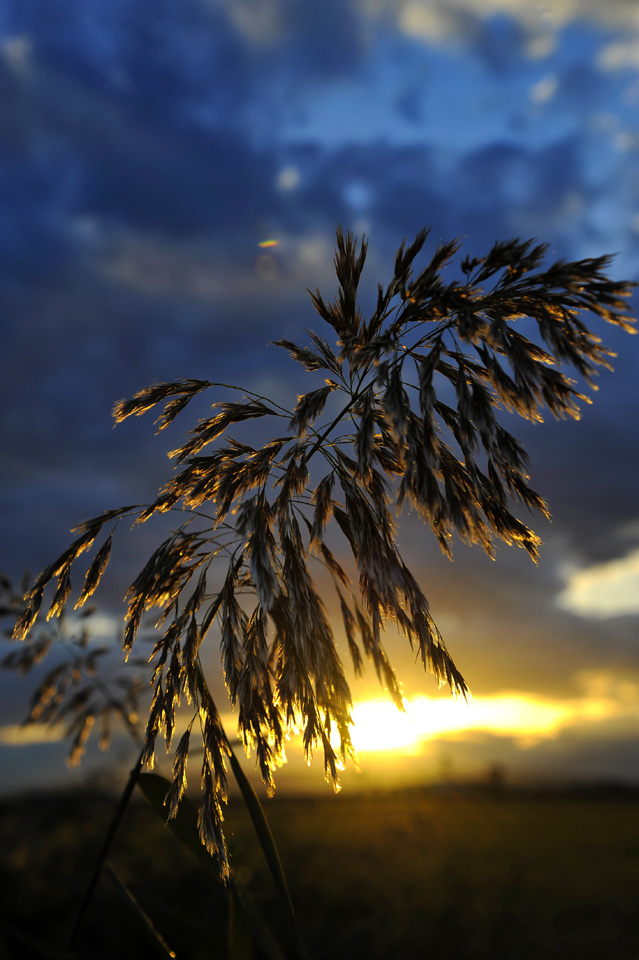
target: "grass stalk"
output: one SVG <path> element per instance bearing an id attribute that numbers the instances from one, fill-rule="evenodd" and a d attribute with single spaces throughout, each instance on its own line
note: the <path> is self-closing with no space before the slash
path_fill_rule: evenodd
<path id="1" fill-rule="evenodd" d="M 104 864 L 104 872 L 109 878 L 143 923 L 158 954 L 165 959 L 175 960 L 176 954 L 169 946 L 153 921 L 138 901 L 134 894 L 118 875 L 110 862 Z"/>
<path id="2" fill-rule="evenodd" d="M 72 924 L 67 935 L 64 945 L 65 952 L 71 955 L 81 925 L 98 883 L 100 876 L 108 855 L 141 772 L 143 751 L 141 751 L 135 764 L 132 769 L 98 853 L 83 896 Z"/>
<path id="3" fill-rule="evenodd" d="M 256 793 L 244 772 L 227 739 L 227 747 L 232 770 L 238 785 L 274 882 L 289 925 L 291 937 L 300 960 L 311 960 L 311 956 L 299 925 L 282 865 L 276 845 L 262 806 Z"/>

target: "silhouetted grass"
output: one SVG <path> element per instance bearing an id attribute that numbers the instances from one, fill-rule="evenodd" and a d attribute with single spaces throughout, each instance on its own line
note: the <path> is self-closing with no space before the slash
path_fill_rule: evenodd
<path id="1" fill-rule="evenodd" d="M 486 256 L 461 260 L 462 279 L 445 280 L 442 272 L 460 248 L 459 241 L 440 243 L 417 275 L 413 266 L 429 235 L 426 229 L 397 251 L 391 283 L 378 286 L 377 306 L 367 319 L 356 304 L 368 245 L 339 228 L 335 261 L 339 291 L 331 303 L 316 290 L 310 297 L 333 342 L 309 330 L 307 345 L 276 341 L 311 376 L 310 389 L 288 407 L 241 387 L 210 380 L 179 379 L 146 387 L 114 407 L 115 422 L 155 409 L 161 431 L 202 392 L 211 390 L 213 416 L 197 422 L 182 445 L 170 453 L 177 467 L 154 501 L 109 510 L 74 527 L 76 538 L 21 594 L 0 577 L 0 617 L 12 618 L 15 646 L 3 666 L 27 674 L 59 640 L 68 657 L 50 668 L 33 694 L 27 722 L 65 725 L 73 763 L 78 762 L 97 720 L 106 747 L 113 713 L 137 740 L 138 681 L 127 679 L 114 697 L 96 671 L 104 649 L 91 648 L 88 629 L 72 616 L 77 634 L 67 636 L 61 622 L 72 596 L 71 571 L 80 555 L 96 549 L 73 608 L 76 612 L 92 597 L 108 565 L 117 523 L 170 513 L 182 523 L 155 549 L 127 591 L 123 654 L 126 661 L 151 610 L 157 632 L 148 679 L 152 693 L 139 760 L 110 819 L 99 800 L 39 801 L 5 808 L 5 917 L 24 931 L 65 949 L 65 956 L 177 955 L 192 958 L 307 957 L 306 931 L 315 957 L 475 957 L 632 956 L 631 905 L 620 864 L 615 872 L 601 837 L 613 830 L 618 848 L 638 829 L 601 803 L 579 806 L 407 794 L 273 805 L 275 842 L 231 746 L 199 657 L 202 643 L 219 647 L 226 690 L 237 714 L 239 741 L 254 754 L 268 793 L 289 733 L 300 728 L 306 755 L 322 751 L 327 778 L 337 787 L 341 762 L 353 756 L 351 693 L 317 572 L 331 576 L 355 676 L 367 658 L 398 708 L 404 707 L 401 689 L 382 644 L 385 623 L 394 623 L 437 682 L 466 697 L 469 690 L 430 614 L 428 600 L 400 554 L 395 513 L 404 506 L 414 509 L 449 558 L 455 536 L 494 555 L 495 541 L 521 546 L 537 561 L 540 538 L 511 511 L 519 505 L 548 517 L 547 503 L 529 486 L 528 457 L 521 443 L 499 421 L 505 412 L 540 421 L 543 411 L 576 418 L 587 397 L 559 367 L 565 364 L 591 387 L 598 368 L 609 368 L 610 351 L 584 323 L 584 313 L 635 333 L 627 302 L 633 284 L 608 279 L 609 256 L 542 267 L 548 245 L 516 240 L 495 243 Z M 227 432 L 255 419 L 269 424 L 276 436 L 257 449 Z M 139 776 L 153 767 L 157 738 L 174 748 L 171 782 Z M 189 751 L 197 753 L 202 789 L 198 813 L 183 800 Z M 229 762 L 244 798 L 223 827 Z M 194 846 L 217 858 L 215 877 L 184 859 Z M 126 809 L 137 782 L 156 812 Z M 157 813 L 166 813 L 187 846 L 178 853 L 175 838 L 159 827 Z M 301 907 L 299 925 L 279 861 L 283 860 Z M 346 568 L 326 540 L 328 527 L 341 536 Z M 25 951 L 5 929 L 5 951 Z M 535 340 L 523 335 L 520 321 L 532 322 Z M 242 876 L 253 879 L 250 896 L 242 888 Z M 177 714 L 186 701 L 191 718 Z M 230 870 L 226 837 L 236 866 Z"/>

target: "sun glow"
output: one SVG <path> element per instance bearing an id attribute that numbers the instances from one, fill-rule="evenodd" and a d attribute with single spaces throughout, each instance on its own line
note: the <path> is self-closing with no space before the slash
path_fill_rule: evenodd
<path id="1" fill-rule="evenodd" d="M 352 732 L 353 745 L 358 752 L 388 750 L 413 747 L 419 740 L 419 733 L 414 724 L 409 702 L 405 700 L 405 712 L 401 712 L 389 701 L 371 700 L 355 704 L 353 710 L 354 726 Z"/>
<path id="2" fill-rule="evenodd" d="M 353 743 L 358 752 L 400 750 L 417 753 L 422 742 L 444 735 L 458 735 L 472 731 L 481 731 L 517 737 L 523 745 L 536 739 L 554 735 L 564 723 L 573 718 L 575 704 L 565 701 L 548 701 L 519 694 L 505 694 L 471 700 L 418 697 L 404 701 L 404 713 L 387 700 L 372 700 L 356 703 L 353 709 Z"/>

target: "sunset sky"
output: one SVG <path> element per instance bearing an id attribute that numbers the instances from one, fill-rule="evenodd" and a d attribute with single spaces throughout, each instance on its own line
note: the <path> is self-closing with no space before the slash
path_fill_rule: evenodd
<path id="1" fill-rule="evenodd" d="M 27 568 L 36 573 L 65 548 L 72 525 L 111 507 L 151 500 L 171 469 L 164 455 L 193 421 L 187 416 L 158 438 L 150 420 L 133 418 L 112 431 L 112 403 L 155 381 L 194 377 L 233 382 L 292 403 L 304 386 L 295 365 L 269 341 L 320 328 L 305 287 L 334 295 L 333 246 L 337 222 L 370 239 L 362 291 L 367 307 L 378 282 L 390 279 L 395 249 L 424 225 L 432 226 L 427 252 L 441 239 L 463 237 L 465 254 L 482 255 L 494 241 L 517 236 L 548 241 L 552 259 L 617 254 L 610 272 L 617 279 L 639 280 L 639 14 L 635 0 L 489 0 L 153 0 L 22 0 L 0 7 L 0 288 L 2 428 L 0 570 L 18 581 Z M 536 523 L 544 542 L 539 567 L 513 548 L 500 548 L 496 562 L 458 543 L 452 565 L 411 516 L 401 524 L 402 548 L 418 574 L 441 630 L 474 695 L 469 705 L 448 700 L 397 638 L 387 642 L 408 702 L 396 729 L 373 673 L 352 685 L 361 773 L 346 775 L 346 786 L 478 774 L 499 763 L 512 778 L 615 778 L 639 783 L 639 337 L 597 328 L 618 356 L 580 422 L 509 425 L 532 455 L 532 486 L 550 501 L 553 523 Z M 78 779 L 63 768 L 64 748 L 33 729 L 27 747 L 19 730 L 33 680 L 0 673 L 0 759 L 3 787 Z M 100 595 L 99 640 L 117 636 L 122 610 L 119 599 L 153 546 L 152 531 L 142 527 L 118 554 L 117 571 Z M 307 783 L 322 783 L 320 758 Z M 110 762 L 90 754 L 86 770 Z M 300 776 L 293 745 L 290 778 Z"/>

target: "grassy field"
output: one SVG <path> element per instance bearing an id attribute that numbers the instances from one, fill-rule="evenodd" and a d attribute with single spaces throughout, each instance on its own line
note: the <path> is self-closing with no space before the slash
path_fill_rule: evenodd
<path id="1" fill-rule="evenodd" d="M 538 958 L 636 960 L 639 956 L 639 799 L 635 796 L 484 793 L 468 791 L 427 792 L 413 791 L 266 802 L 266 808 L 289 880 L 298 914 L 315 960 L 365 957 L 374 960 L 484 960 L 513 960 Z M 27 948 L 12 949 L 11 927 L 60 945 L 114 800 L 93 795 L 4 803 L 0 808 L 0 928 L 5 930 L 3 957 L 29 960 Z M 163 826 L 143 801 L 130 808 L 110 860 L 163 932 L 179 958 L 215 957 L 225 938 L 226 899 L 196 861 Z M 156 957 L 137 916 L 109 883 L 103 879 L 79 941 L 79 956 L 95 959 Z M 237 879 L 253 891 L 266 915 L 278 926 L 277 902 L 242 806 L 232 802 L 227 819 Z"/>

